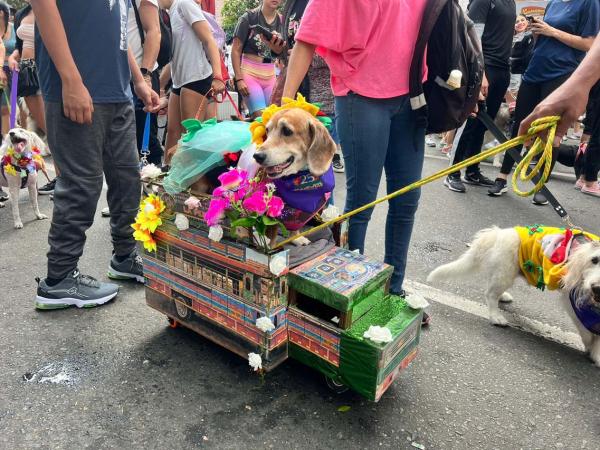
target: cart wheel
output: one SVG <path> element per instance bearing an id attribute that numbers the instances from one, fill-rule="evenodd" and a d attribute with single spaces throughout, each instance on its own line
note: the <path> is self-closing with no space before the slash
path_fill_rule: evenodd
<path id="1" fill-rule="evenodd" d="M 168 323 L 169 323 L 169 327 L 173 329 L 177 328 L 179 325 L 179 323 L 175 320 L 169 317 L 167 317 Z"/>
<path id="2" fill-rule="evenodd" d="M 191 316 L 191 308 L 190 310 L 191 305 L 189 304 L 188 300 L 179 298 L 175 299 L 175 297 L 173 300 L 177 315 L 182 319 L 189 319 Z"/>
<path id="3" fill-rule="evenodd" d="M 327 385 L 331 390 L 337 394 L 341 394 L 349 390 L 349 387 L 343 384 L 340 379 L 339 377 L 334 378 L 326 376 L 325 377 L 325 381 Z"/>

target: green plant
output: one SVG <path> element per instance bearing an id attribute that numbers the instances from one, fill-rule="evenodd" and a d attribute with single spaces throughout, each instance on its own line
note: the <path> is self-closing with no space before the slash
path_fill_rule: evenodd
<path id="1" fill-rule="evenodd" d="M 8 5 L 18 10 L 24 7 L 29 3 L 23 0 L 5 0 Z"/>
<path id="2" fill-rule="evenodd" d="M 222 26 L 228 37 L 232 37 L 237 23 L 239 19 L 247 10 L 255 8 L 260 4 L 260 0 L 226 0 L 221 12 L 222 20 Z"/>

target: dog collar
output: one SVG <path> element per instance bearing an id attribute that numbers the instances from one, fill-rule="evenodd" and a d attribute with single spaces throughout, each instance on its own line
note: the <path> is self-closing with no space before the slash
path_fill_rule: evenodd
<path id="1" fill-rule="evenodd" d="M 573 289 L 569 294 L 570 302 L 574 312 L 580 322 L 587 330 L 596 335 L 600 335 L 600 306 L 595 303 L 590 297 L 581 298 L 580 296 L 577 296 L 577 290 Z"/>

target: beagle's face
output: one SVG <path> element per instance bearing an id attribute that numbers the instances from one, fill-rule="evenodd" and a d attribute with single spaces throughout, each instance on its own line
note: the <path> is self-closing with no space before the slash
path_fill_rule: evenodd
<path id="1" fill-rule="evenodd" d="M 329 168 L 336 150 L 336 146 L 324 125 L 309 113 L 299 108 L 294 108 L 277 112 L 266 125 L 267 139 L 254 155 L 255 160 L 263 167 L 268 177 L 274 179 L 295 174 L 307 167 L 314 176 L 322 176 Z"/>

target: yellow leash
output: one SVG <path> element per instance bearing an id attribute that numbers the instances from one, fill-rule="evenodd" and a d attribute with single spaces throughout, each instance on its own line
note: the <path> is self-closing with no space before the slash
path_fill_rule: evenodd
<path id="1" fill-rule="evenodd" d="M 276 249 L 290 243 L 299 237 L 303 237 L 342 221 L 382 203 L 458 171 L 514 147 L 521 145 L 535 137 L 535 142 L 526 155 L 517 166 L 512 178 L 513 189 L 517 195 L 524 197 L 531 195 L 541 189 L 549 178 L 552 161 L 552 147 L 556 132 L 557 123 L 560 119 L 559 115 L 536 120 L 532 124 L 526 135 L 516 137 L 502 144 L 440 171 L 356 209 L 280 242 L 272 248 Z M 525 181 L 530 181 L 544 169 L 539 180 L 531 190 L 523 192 L 518 187 L 518 179 Z M 529 165 L 533 158 L 541 154 L 540 158 L 536 165 L 529 171 Z M 545 141 L 537 135 L 544 131 L 548 131 Z"/>

